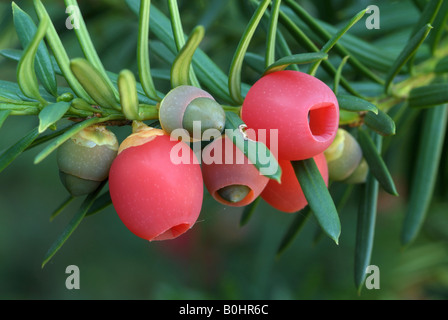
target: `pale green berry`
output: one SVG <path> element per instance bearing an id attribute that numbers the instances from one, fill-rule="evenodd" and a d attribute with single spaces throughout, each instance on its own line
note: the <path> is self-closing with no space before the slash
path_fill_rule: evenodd
<path id="1" fill-rule="evenodd" d="M 339 128 L 334 140 L 330 146 L 324 153 L 327 160 L 330 180 L 335 181 L 340 181 L 344 180 L 350 176 L 358 166 L 360 164 L 362 157 L 362 151 L 360 145 L 352 135 L 347 131 L 345 129 Z"/>
<path id="2" fill-rule="evenodd" d="M 89 127 L 76 134 L 65 142 L 58 148 L 57 155 L 57 162 L 60 173 L 61 180 L 64 185 L 71 194 L 77 196 L 89 193 L 93 191 L 95 185 L 98 185 L 108 177 L 110 167 L 118 152 L 118 142 L 114 134 L 103 126 L 99 125 Z"/>

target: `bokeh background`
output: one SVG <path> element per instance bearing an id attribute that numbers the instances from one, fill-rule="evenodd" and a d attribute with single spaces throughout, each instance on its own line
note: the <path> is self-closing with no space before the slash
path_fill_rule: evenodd
<path id="1" fill-rule="evenodd" d="M 398 198 L 380 192 L 374 245 L 371 263 L 380 268 L 380 290 L 363 289 L 359 295 L 354 285 L 354 250 L 356 230 L 358 193 L 354 192 L 341 213 L 342 233 L 339 246 L 325 237 L 315 241 L 318 226 L 314 218 L 309 220 L 290 246 L 281 256 L 275 256 L 278 246 L 294 216 L 277 211 L 262 202 L 247 225 L 239 227 L 242 209 L 223 206 L 217 203 L 205 191 L 203 208 L 198 222 L 190 231 L 179 238 L 168 242 L 150 243 L 135 237 L 123 226 L 112 206 L 95 215 L 86 217 L 61 249 L 42 270 L 41 265 L 45 253 L 70 220 L 83 199 L 77 199 L 55 220 L 49 221 L 50 214 L 68 195 L 60 182 L 54 153 L 37 166 L 32 163 L 40 148 L 30 149 L 0 174 L 0 299 L 240 299 L 448 299 L 448 220 L 447 181 L 440 176 L 426 223 L 417 241 L 404 251 L 400 246 L 400 235 L 415 147 L 413 131 L 419 131 L 418 120 L 410 130 L 393 137 L 392 146 L 385 156 L 400 193 Z M 122 0 L 80 1 L 80 6 L 95 45 L 106 68 L 114 73 L 126 68 L 136 71 L 135 58 L 138 20 Z M 206 26 L 206 36 L 200 47 L 226 72 L 252 9 L 245 1 L 235 0 L 178 1 L 185 30 L 188 34 L 197 23 Z M 395 56 L 400 49 L 412 25 L 419 16 L 413 1 L 375 1 L 381 10 L 381 29 L 392 36 L 386 39 L 378 37 L 378 30 L 366 30 L 363 19 L 351 32 L 372 43 L 378 43 L 378 49 Z M 301 1 L 313 15 L 329 23 L 337 25 L 368 5 L 372 1 Z M 74 32 L 65 28 L 65 7 L 62 0 L 46 0 L 45 4 L 71 58 L 82 56 Z M 37 124 L 37 117 L 9 117 L 0 130 L 0 152 L 14 143 Z M 0 48 L 20 48 L 13 26 L 10 1 L 0 1 Z M 157 70 L 157 87 L 162 91 L 170 87 L 167 78 L 168 64 L 154 53 L 150 65 Z M 80 270 L 80 290 L 67 290 L 65 268 L 76 264 Z M 15 81 L 16 64 L 0 56 L 0 79 Z M 245 65 L 243 80 L 250 84 L 259 74 Z M 19 6 L 35 18 L 32 1 L 15 1 Z M 250 50 L 261 50 L 264 44 L 263 34 L 258 32 Z M 130 127 L 113 128 L 120 140 L 130 133 Z M 166 1 L 152 1 L 162 11 L 167 12 Z M 445 147 L 441 168 L 446 172 L 448 158 Z"/>

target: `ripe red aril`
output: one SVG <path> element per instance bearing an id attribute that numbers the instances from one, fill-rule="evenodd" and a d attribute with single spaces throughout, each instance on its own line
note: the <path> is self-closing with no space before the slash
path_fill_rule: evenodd
<path id="1" fill-rule="evenodd" d="M 333 92 L 325 83 L 313 76 L 298 71 L 284 70 L 268 74 L 259 79 L 249 90 L 246 96 L 241 109 L 241 117 L 248 127 L 256 130 L 263 129 L 267 130 L 266 135 L 266 145 L 271 148 L 270 130 L 278 130 L 278 158 L 286 160 L 301 160 L 310 158 L 321 153 L 330 146 L 336 134 L 339 123 L 339 108 L 337 99 Z"/>
<path id="2" fill-rule="evenodd" d="M 291 213 L 296 212 L 304 208 L 308 203 L 303 192 L 292 165 L 290 161 L 286 160 L 278 160 L 282 170 L 281 184 L 274 180 L 270 180 L 266 187 L 261 194 L 261 196 L 268 204 L 280 211 Z M 323 153 L 321 153 L 313 158 L 327 186 L 328 186 L 328 169 L 326 159 Z"/>
<path id="3" fill-rule="evenodd" d="M 204 182 L 207 189 L 216 201 L 229 206 L 244 206 L 249 204 L 255 200 L 260 194 L 268 183 L 269 178 L 261 174 L 257 169 L 248 159 L 241 150 L 234 145 L 230 138 L 224 135 L 210 143 L 203 149 L 202 156 L 202 170 Z"/>
<path id="4" fill-rule="evenodd" d="M 203 184 L 200 166 L 193 151 L 184 142 L 171 140 L 164 130 L 142 127 L 124 140 L 120 146 L 119 153 L 112 165 L 109 177 L 109 185 L 112 202 L 120 218 L 127 228 L 136 235 L 147 240 L 164 240 L 176 238 L 191 228 L 197 220 L 201 210 L 203 197 Z M 173 147 L 189 156 L 190 162 L 179 162 L 172 158 L 178 155 L 172 154 Z"/>

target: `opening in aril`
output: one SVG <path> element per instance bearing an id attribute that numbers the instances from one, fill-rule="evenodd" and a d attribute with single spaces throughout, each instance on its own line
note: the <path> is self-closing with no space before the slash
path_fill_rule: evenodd
<path id="1" fill-rule="evenodd" d="M 252 191 L 251 188 L 245 185 L 233 184 L 235 185 L 232 185 L 226 186 L 218 190 L 217 193 L 221 198 L 228 202 L 233 203 L 237 203 L 241 201 L 247 197 L 250 193 Z"/>
<path id="2" fill-rule="evenodd" d="M 179 236 L 187 231 L 190 227 L 191 226 L 187 223 L 183 223 L 185 224 L 179 224 L 173 227 L 162 233 L 153 239 L 154 240 L 168 240 L 173 239 Z"/>
<path id="3" fill-rule="evenodd" d="M 310 130 L 315 139 L 322 141 L 325 141 L 332 137 L 335 131 L 338 126 L 338 121 L 337 112 L 334 103 L 322 103 L 314 106 L 309 110 L 308 117 L 308 121 Z"/>

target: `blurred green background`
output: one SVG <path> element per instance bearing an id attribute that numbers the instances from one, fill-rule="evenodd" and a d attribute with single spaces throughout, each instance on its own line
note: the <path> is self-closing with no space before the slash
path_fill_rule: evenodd
<path id="1" fill-rule="evenodd" d="M 33 149 L 23 154 L 0 175 L 0 299 L 396 299 L 448 299 L 448 222 L 447 181 L 440 178 L 427 220 L 417 241 L 404 251 L 400 246 L 400 234 L 409 182 L 408 176 L 414 152 L 414 137 L 409 131 L 392 138 L 398 148 L 390 148 L 386 158 L 396 181 L 400 198 L 380 193 L 375 239 L 371 263 L 378 266 L 380 271 L 380 290 L 364 288 L 359 296 L 354 285 L 354 249 L 356 230 L 358 193 L 354 193 L 341 213 L 342 234 L 338 246 L 326 237 L 314 244 L 314 238 L 318 227 L 314 218 L 310 219 L 290 247 L 277 258 L 276 250 L 294 215 L 277 212 L 263 201 L 246 227 L 239 226 L 242 209 L 219 205 L 205 192 L 202 214 L 194 228 L 176 240 L 151 243 L 137 238 L 124 227 L 112 207 L 85 219 L 52 260 L 42 270 L 41 265 L 45 253 L 70 220 L 82 199 L 77 200 L 53 222 L 49 221 L 50 214 L 68 195 L 60 182 L 54 153 L 37 166 L 32 163 L 40 148 Z M 126 67 L 136 71 L 135 56 L 138 20 L 122 0 L 80 1 L 79 4 L 96 47 L 107 69 L 116 72 Z M 226 73 L 239 39 L 250 16 L 251 8 L 245 1 L 179 0 L 185 32 L 189 33 L 196 24 L 206 25 L 206 36 L 201 47 Z M 395 54 L 403 44 L 390 39 L 403 39 L 419 15 L 412 1 L 380 1 L 382 32 L 392 35 L 388 38 L 379 38 L 376 31 L 363 28 L 364 19 L 351 31 L 366 40 L 389 43 L 380 49 Z M 373 1 L 334 1 L 302 2 L 316 17 L 336 25 Z M 45 4 L 71 58 L 82 55 L 73 31 L 65 29 L 66 14 L 63 1 L 47 0 Z M 0 151 L 9 147 L 37 124 L 37 117 L 9 117 L 0 130 Z M 0 48 L 20 48 L 12 25 L 11 1 L 0 1 Z M 156 83 L 161 92 L 170 86 L 166 78 L 167 63 L 154 54 L 151 67 L 162 71 Z M 67 290 L 65 268 L 76 264 L 80 270 L 80 290 Z M 0 58 L 0 79 L 15 81 L 16 63 Z M 32 1 L 15 1 L 19 6 L 35 18 Z M 259 74 L 245 65 L 244 81 L 253 82 Z M 250 50 L 262 50 L 264 43 L 263 34 L 259 33 Z M 121 141 L 130 131 L 129 127 L 113 128 Z M 166 1 L 152 1 L 166 13 Z M 448 157 L 445 148 L 441 166 L 446 170 Z M 402 19 L 399 29 L 395 24 L 397 19 Z M 411 130 L 419 130 L 417 121 Z"/>

